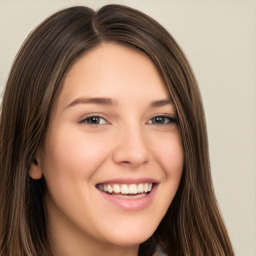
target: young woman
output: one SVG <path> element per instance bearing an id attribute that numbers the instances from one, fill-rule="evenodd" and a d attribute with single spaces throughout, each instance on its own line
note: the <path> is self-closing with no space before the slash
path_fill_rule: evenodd
<path id="1" fill-rule="evenodd" d="M 168 256 L 183 255 L 234 255 L 230 241 L 217 206 L 211 181 L 204 113 L 197 84 L 186 58 L 173 38 L 161 25 L 141 12 L 124 6 L 108 5 L 96 12 L 86 7 L 75 7 L 63 10 L 51 16 L 33 31 L 22 47 L 14 63 L 7 84 L 2 104 L 0 133 L 0 254 L 11 256 L 53 255 L 57 256 L 104 255 L 153 255 L 158 247 Z"/>

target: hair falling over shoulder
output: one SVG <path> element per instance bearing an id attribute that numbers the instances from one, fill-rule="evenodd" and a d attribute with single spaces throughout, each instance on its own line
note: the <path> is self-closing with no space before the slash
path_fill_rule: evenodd
<path id="1" fill-rule="evenodd" d="M 79 6 L 62 10 L 49 17 L 31 33 L 22 46 L 15 60 L 8 79 L 2 103 L 0 125 L 0 255 L 7 256 L 35 256 L 52 255 L 46 229 L 46 218 L 44 208 L 45 183 L 43 178 L 38 181 L 32 180 L 28 175 L 28 169 L 37 151 L 44 143 L 53 108 L 64 78 L 72 64 L 85 53 L 102 42 L 109 41 L 127 45 L 143 51 L 153 62 L 163 79 L 177 110 L 179 126 L 185 155 L 183 175 L 177 193 L 164 218 L 151 238 L 140 245 L 139 256 L 153 255 L 158 246 L 168 256 L 204 256 L 208 255 L 225 256 L 235 255 L 215 198 L 210 171 L 207 136 L 203 107 L 197 83 L 189 64 L 179 46 L 168 32 L 158 23 L 148 16 L 136 10 L 125 6 L 115 5 L 108 5 L 103 7 L 96 12 L 86 7 Z"/>

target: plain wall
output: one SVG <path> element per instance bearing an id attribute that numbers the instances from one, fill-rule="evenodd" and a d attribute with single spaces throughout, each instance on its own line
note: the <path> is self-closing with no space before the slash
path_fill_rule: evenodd
<path id="1" fill-rule="evenodd" d="M 84 5 L 95 8 L 110 3 L 116 3 L 125 4 L 143 11 L 157 20 L 168 29 L 181 46 L 188 58 L 196 75 L 201 91 L 205 108 L 208 127 L 209 141 L 213 180 L 218 201 L 237 255 L 242 256 L 256 256 L 256 250 L 256 1 L 246 0 L 172 0 L 122 0 L 111 1 L 103 0 L 83 1 L 67 0 L 43 0 L 0 0 L 0 92 L 3 91 L 12 62 L 20 46 L 30 31 L 45 18 L 57 10 L 74 5 Z"/>

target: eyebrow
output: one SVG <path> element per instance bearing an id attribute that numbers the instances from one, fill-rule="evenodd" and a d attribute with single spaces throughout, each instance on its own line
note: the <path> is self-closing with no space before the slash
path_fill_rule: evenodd
<path id="1" fill-rule="evenodd" d="M 173 101 L 172 100 L 168 98 L 169 99 L 158 100 L 151 102 L 150 106 L 153 107 L 159 107 L 167 105 L 173 105 Z"/>
<path id="2" fill-rule="evenodd" d="M 83 98 L 78 98 L 73 101 L 68 105 L 65 107 L 67 108 L 81 104 L 92 104 L 103 105 L 107 106 L 118 105 L 118 102 L 115 100 L 110 98 L 102 97 L 91 98 L 87 98 L 81 97 Z M 173 102 L 171 99 L 163 99 L 161 100 L 157 100 L 153 101 L 150 103 L 150 107 L 159 107 L 171 104 L 172 106 Z"/>
<path id="3" fill-rule="evenodd" d="M 67 108 L 80 104 L 89 104 L 106 105 L 117 105 L 117 102 L 114 100 L 110 98 L 101 97 L 97 97 L 95 98 L 78 98 L 71 102 L 66 108 Z"/>

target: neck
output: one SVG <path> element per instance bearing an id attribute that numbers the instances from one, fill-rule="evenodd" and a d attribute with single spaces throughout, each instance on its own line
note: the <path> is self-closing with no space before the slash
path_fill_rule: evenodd
<path id="1" fill-rule="evenodd" d="M 84 243 L 80 243 L 77 241 L 69 241 L 70 243 L 69 244 L 65 244 L 58 240 L 58 241 L 51 239 L 50 244 L 51 242 L 51 246 L 53 253 L 54 256 L 74 256 L 72 255 L 81 256 L 93 256 L 97 255 L 112 256 L 138 256 L 138 246 L 137 248 L 127 247 L 122 247 L 111 245 L 113 246 L 100 243 L 92 244 L 93 243 L 88 243 L 88 240 L 84 240 Z"/>

